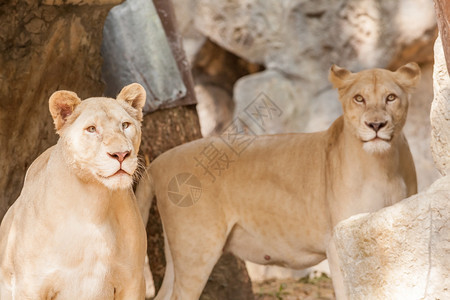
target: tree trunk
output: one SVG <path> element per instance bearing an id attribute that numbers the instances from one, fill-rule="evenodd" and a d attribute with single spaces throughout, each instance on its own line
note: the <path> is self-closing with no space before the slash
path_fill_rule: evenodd
<path id="1" fill-rule="evenodd" d="M 195 105 L 188 105 L 156 111 L 144 117 L 141 150 L 147 164 L 162 153 L 176 146 L 202 137 Z M 226 300 L 253 299 L 251 284 L 245 265 L 242 261 L 231 255 L 224 255 L 214 269 L 202 295 L 200 299 L 215 299 Z M 155 0 L 154 3 L 162 22 L 187 89 L 186 99 L 179 99 L 183 103 L 195 103 L 195 96 L 193 88 L 193 83 L 188 63 L 183 50 L 180 36 L 176 31 L 174 24 L 174 16 L 170 1 L 164 0 Z M 156 203 L 156 198 L 153 203 L 149 216 L 149 221 L 147 225 L 148 245 L 147 251 L 156 291 L 161 287 L 165 269 L 164 242 L 161 222 Z"/>
<path id="2" fill-rule="evenodd" d="M 143 121 L 141 150 L 147 165 L 159 155 L 172 148 L 182 144 L 196 139 L 201 138 L 200 128 L 196 111 L 194 104 L 189 106 L 181 106 L 163 110 L 159 110 L 145 116 Z M 149 215 L 149 220 L 147 224 L 147 252 L 156 292 L 161 286 L 166 264 L 164 254 L 164 241 L 161 222 L 156 203 L 154 198 Z"/>
<path id="3" fill-rule="evenodd" d="M 27 1 L 11 0 L 0 2 L 0 192 L 0 220 L 19 195 L 22 187 L 26 170 L 37 156 L 50 146 L 56 143 L 57 139 L 48 107 L 48 99 L 53 92 L 60 89 L 75 91 L 82 98 L 102 95 L 104 86 L 101 80 L 101 63 L 100 48 L 102 37 L 103 24 L 109 9 L 122 0 L 86 0 L 80 1 L 60 0 Z"/>

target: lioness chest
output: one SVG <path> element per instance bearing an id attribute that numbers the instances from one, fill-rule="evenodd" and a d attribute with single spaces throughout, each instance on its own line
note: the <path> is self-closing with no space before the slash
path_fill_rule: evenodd
<path id="1" fill-rule="evenodd" d="M 384 207 L 391 205 L 408 196 L 406 183 L 404 178 L 395 170 L 389 173 L 381 170 L 378 166 L 367 164 L 363 161 L 354 160 L 354 165 L 341 170 L 339 176 L 335 176 L 330 183 L 329 196 L 330 210 L 333 226 L 342 220 L 346 219 L 356 214 L 376 211 Z"/>
<path id="2" fill-rule="evenodd" d="M 30 289 L 30 296 L 37 291 L 32 288 L 39 282 L 41 287 L 39 293 L 46 297 L 58 299 L 113 299 L 115 280 L 111 276 L 114 272 L 114 263 L 120 260 L 120 254 L 117 248 L 117 238 L 114 234 L 111 224 L 107 223 L 101 224 L 83 223 L 74 218 L 68 217 L 65 223 L 58 227 L 55 232 L 49 234 L 46 241 L 38 255 L 32 253 L 24 254 L 24 258 L 34 256 L 32 260 L 21 262 L 21 272 L 17 274 L 18 277 L 23 276 L 23 278 L 17 278 L 17 282 L 29 283 Z M 45 270 L 45 275 L 36 271 Z"/>
<path id="3" fill-rule="evenodd" d="M 124 238 L 126 231 L 117 229 L 122 219 L 109 218 L 103 222 L 96 224 L 67 214 L 64 222 L 55 227 L 49 226 L 47 222 L 33 222 L 33 229 L 27 228 L 28 234 L 19 240 L 12 250 L 16 260 L 14 278 L 12 282 L 12 290 L 17 292 L 17 299 L 35 299 L 37 293 L 41 299 L 113 299 L 115 290 L 123 287 L 124 282 L 128 281 L 142 265 L 128 253 L 138 242 L 128 236 Z M 119 241 L 127 240 L 126 246 Z M 20 219 L 24 219 L 25 215 L 21 215 Z M 60 222 L 59 218 L 54 220 Z"/>

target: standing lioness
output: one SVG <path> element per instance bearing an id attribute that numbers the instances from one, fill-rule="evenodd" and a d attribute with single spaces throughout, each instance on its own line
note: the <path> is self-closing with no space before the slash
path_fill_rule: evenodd
<path id="1" fill-rule="evenodd" d="M 146 238 L 145 231 L 131 187 L 133 174 L 137 167 L 137 156 L 141 135 L 142 108 L 145 102 L 145 90 L 138 84 L 132 84 L 122 89 L 116 100 L 107 98 L 91 98 L 81 101 L 76 94 L 68 91 L 57 91 L 49 99 L 50 111 L 60 138 L 57 144 L 49 149 L 36 159 L 28 170 L 20 196 L 4 217 L 0 230 L 0 299 L 84 300 L 122 299 L 126 300 L 145 299 L 143 268 L 146 249 Z"/>
<path id="2" fill-rule="evenodd" d="M 327 131 L 308 134 L 285 134 L 256 137 L 241 154 L 230 159 L 228 145 L 219 137 L 202 139 L 175 148 L 158 157 L 150 166 L 149 171 L 152 180 L 141 183 L 138 189 L 138 201 L 152 201 L 148 191 L 154 190 L 166 237 L 166 257 L 167 265 L 163 286 L 155 299 L 198 299 L 212 269 L 223 251 L 229 251 L 243 259 L 262 264 L 273 264 L 298 269 L 315 265 L 325 258 L 333 227 L 336 223 L 357 213 L 374 211 L 416 193 L 416 174 L 411 154 L 402 130 L 406 120 L 410 90 L 420 78 L 420 68 L 412 62 L 393 72 L 377 69 L 353 73 L 336 66 L 331 67 L 330 80 L 338 90 L 344 114 L 335 121 Z M 212 179 L 210 170 L 222 165 L 221 173 Z M 206 167 L 213 158 L 217 159 L 209 171 Z"/>

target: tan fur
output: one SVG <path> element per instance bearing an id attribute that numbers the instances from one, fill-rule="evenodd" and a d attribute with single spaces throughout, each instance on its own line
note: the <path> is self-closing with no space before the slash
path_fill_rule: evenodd
<path id="1" fill-rule="evenodd" d="M 137 189 L 138 202 L 151 201 L 150 184 L 156 197 L 166 236 L 166 252 L 167 268 L 162 288 L 155 299 L 198 299 L 212 269 L 223 251 L 229 251 L 241 258 L 261 264 L 273 264 L 296 269 L 302 269 L 316 264 L 325 258 L 333 227 L 340 221 L 358 213 L 375 211 L 416 193 L 416 174 L 411 154 L 402 130 L 406 119 L 409 97 L 407 92 L 417 81 L 420 71 L 416 64 L 410 64 L 394 72 L 376 69 L 353 73 L 334 65 L 330 73 L 330 79 L 339 92 L 344 114 L 334 122 L 327 131 L 308 134 L 283 134 L 257 137 L 239 156 L 235 156 L 227 169 L 213 183 L 210 175 L 197 165 L 196 157 L 211 143 L 225 153 L 229 153 L 227 146 L 219 137 L 205 138 L 175 148 L 161 155 L 150 166 L 149 173 L 154 183 L 144 180 Z M 194 205 L 186 207 L 177 206 L 168 197 L 168 184 L 173 177 L 183 172 L 194 174 L 202 184 L 202 195 Z M 365 123 L 388 122 L 379 131 L 377 140 L 375 131 Z M 393 92 L 398 98 L 391 103 L 386 103 L 386 97 Z M 354 96 L 358 94 L 365 98 L 365 103 L 354 102 Z"/>
<path id="2" fill-rule="evenodd" d="M 0 230 L 0 300 L 17 299 L 81 299 L 85 300 L 104 299 L 145 299 L 143 268 L 146 249 L 146 234 L 131 187 L 133 174 L 137 167 L 137 157 L 141 134 L 140 125 L 142 108 L 145 102 L 145 91 L 139 84 L 132 84 L 123 89 L 116 100 L 107 98 L 91 98 L 81 101 L 75 93 L 66 91 L 55 92 L 50 98 L 49 105 L 60 138 L 57 144 L 46 151 L 35 160 L 28 170 L 22 192 L 3 219 Z M 130 151 L 120 163 L 113 153 L 124 153 Z M 95 126 L 95 132 L 87 131 L 90 126 Z"/>

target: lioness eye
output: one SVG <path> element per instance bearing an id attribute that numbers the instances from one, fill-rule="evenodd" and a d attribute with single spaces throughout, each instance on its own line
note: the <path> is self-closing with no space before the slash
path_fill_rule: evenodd
<path id="1" fill-rule="evenodd" d="M 130 125 L 130 123 L 128 122 L 123 122 L 122 125 L 122 129 L 125 129 L 129 127 Z"/>
<path id="2" fill-rule="evenodd" d="M 96 127 L 94 126 L 90 126 L 85 129 L 90 133 L 92 133 L 96 132 Z"/>
<path id="3" fill-rule="evenodd" d="M 391 102 L 395 100 L 396 100 L 397 96 L 394 94 L 389 94 L 386 98 L 387 101 Z"/>
<path id="4" fill-rule="evenodd" d="M 364 98 L 360 95 L 356 95 L 354 98 L 355 101 L 359 103 L 360 103 L 364 102 Z"/>

